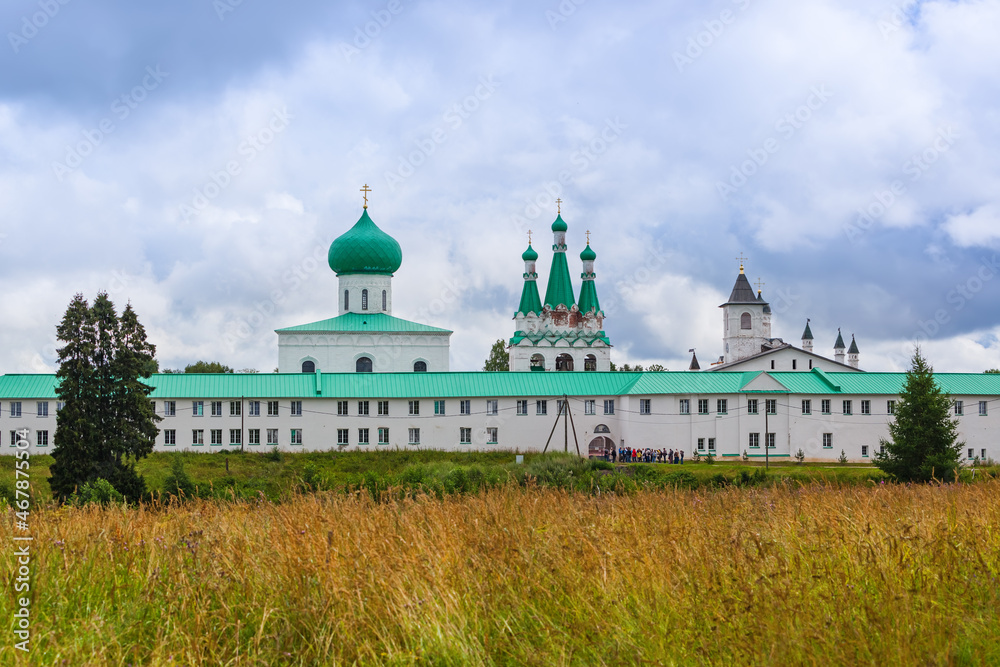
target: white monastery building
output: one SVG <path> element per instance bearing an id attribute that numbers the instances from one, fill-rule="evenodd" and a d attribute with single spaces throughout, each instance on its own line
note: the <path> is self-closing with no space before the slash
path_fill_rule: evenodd
<path id="1" fill-rule="evenodd" d="M 598 456 L 611 446 L 670 448 L 722 457 L 793 457 L 801 450 L 808 460 L 870 460 L 893 417 L 906 374 L 863 372 L 854 336 L 848 348 L 838 331 L 833 360 L 815 353 L 808 320 L 798 348 L 771 335 L 772 312 L 759 290 L 754 294 L 741 267 L 728 302 L 721 305 L 723 356 L 703 372 L 693 356 L 690 370 L 669 372 L 610 372 L 610 342 L 597 296 L 594 252 L 588 242 L 580 255 L 582 284 L 576 297 L 567 258 L 567 225 L 559 213 L 553 225 L 553 261 L 543 301 L 537 288 L 536 253 L 530 243 L 524 254 L 523 288 L 509 344 L 511 372 L 449 372 L 449 330 L 392 317 L 392 277 L 403 261 L 400 245 L 368 217 L 367 202 L 358 222 L 331 244 L 328 259 L 337 280 L 337 316 L 278 330 L 278 374 L 157 374 L 147 380 L 160 422 L 156 450 L 218 451 L 227 449 L 321 451 L 361 448 L 504 449 L 541 450 L 565 406 L 572 417 L 568 450 Z M 2 452 L 13 453 L 18 439 L 27 439 L 36 454 L 51 450 L 59 408 L 55 375 L 0 375 L 0 423 Z M 951 397 L 966 457 L 1000 459 L 1000 374 L 938 373 L 935 380 Z"/>

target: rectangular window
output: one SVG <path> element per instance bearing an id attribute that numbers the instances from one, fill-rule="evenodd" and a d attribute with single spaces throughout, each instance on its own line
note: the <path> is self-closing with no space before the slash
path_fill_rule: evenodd
<path id="1" fill-rule="evenodd" d="M 758 414 L 758 399 L 748 399 L 747 404 L 747 410 L 748 414 Z"/>
<path id="2" fill-rule="evenodd" d="M 17 447 L 18 437 L 18 430 L 10 430 L 10 447 Z"/>
<path id="3" fill-rule="evenodd" d="M 369 401 L 365 400 L 364 401 L 358 400 L 358 416 L 365 416 L 369 415 Z"/>
<path id="4" fill-rule="evenodd" d="M 983 448 L 981 450 L 981 459 L 986 460 L 987 458 L 986 454 L 986 450 L 987 449 Z"/>
<path id="5" fill-rule="evenodd" d="M 843 415 L 853 415 L 852 408 L 852 400 L 843 400 L 842 404 L 843 410 Z"/>
<path id="6" fill-rule="evenodd" d="M 861 415 L 871 415 L 871 400 L 861 400 Z"/>
<path id="7" fill-rule="evenodd" d="M 302 416 L 302 401 L 290 401 L 290 414 L 293 416 Z"/>
<path id="8" fill-rule="evenodd" d="M 389 444 L 389 427 L 378 427 L 378 444 L 383 445 Z"/>
<path id="9" fill-rule="evenodd" d="M 61 401 L 57 401 L 56 406 L 56 411 L 57 413 L 64 407 L 65 403 Z"/>
<path id="10" fill-rule="evenodd" d="M 242 412 L 242 401 L 230 401 L 230 416 L 241 416 Z"/>
<path id="11" fill-rule="evenodd" d="M 498 427 L 486 427 L 487 440 L 487 444 L 498 444 Z"/>
<path id="12" fill-rule="evenodd" d="M 379 400 L 378 403 L 378 416 L 389 416 L 389 400 Z"/>
<path id="13" fill-rule="evenodd" d="M 686 415 L 690 414 L 690 399 L 679 399 L 679 414 Z"/>
<path id="14" fill-rule="evenodd" d="M 248 409 L 248 415 L 255 417 L 260 416 L 260 401 L 248 401 L 247 405 Z"/>
<path id="15" fill-rule="evenodd" d="M 434 415 L 442 416 L 446 414 L 446 400 L 434 400 Z"/>
<path id="16" fill-rule="evenodd" d="M 705 447 L 705 438 L 698 438 L 697 441 L 697 447 L 698 451 L 704 451 Z"/>
<path id="17" fill-rule="evenodd" d="M 727 409 L 728 402 L 727 399 L 717 399 L 717 414 L 727 414 L 728 410 Z"/>
<path id="18" fill-rule="evenodd" d="M 216 417 L 222 417 L 222 401 L 211 401 L 211 416 Z"/>
<path id="19" fill-rule="evenodd" d="M 419 400 L 409 400 L 409 415 L 414 416 L 419 416 Z"/>
<path id="20" fill-rule="evenodd" d="M 267 401 L 267 416 L 279 416 L 279 401 Z"/>
<path id="21" fill-rule="evenodd" d="M 369 444 L 369 428 L 358 428 L 358 445 L 365 445 Z"/>
<path id="22" fill-rule="evenodd" d="M 536 415 L 547 415 L 547 400 L 536 400 Z"/>
<path id="23" fill-rule="evenodd" d="M 831 449 L 833 446 L 833 442 L 832 433 L 823 433 L 822 438 L 822 445 L 824 449 Z"/>
<path id="24" fill-rule="evenodd" d="M 645 415 L 651 415 L 651 399 L 640 399 L 640 414 Z"/>
<path id="25" fill-rule="evenodd" d="M 242 429 L 230 429 L 230 445 L 242 445 Z"/>
<path id="26" fill-rule="evenodd" d="M 21 417 L 21 402 L 10 402 L 10 417 Z"/>
<path id="27" fill-rule="evenodd" d="M 797 368 L 797 361 L 798 360 L 794 359 L 792 361 L 792 370 L 796 370 Z"/>
<path id="28" fill-rule="evenodd" d="M 471 415 L 471 400 L 459 400 L 460 415 Z"/>
<path id="29" fill-rule="evenodd" d="M 164 416 L 169 416 L 171 417 L 176 415 L 176 401 L 163 401 L 163 412 Z"/>
<path id="30" fill-rule="evenodd" d="M 973 459 L 974 457 L 974 450 L 973 448 L 969 448 L 968 451 L 968 457 L 969 459 Z"/>
<path id="31" fill-rule="evenodd" d="M 203 401 L 192 401 L 192 415 L 195 417 L 202 417 L 204 413 L 203 408 Z"/>
<path id="32" fill-rule="evenodd" d="M 613 399 L 605 399 L 604 402 L 604 415 L 613 415 L 615 411 L 615 403 Z"/>
<path id="33" fill-rule="evenodd" d="M 409 428 L 408 431 L 409 440 L 409 444 L 413 444 L 416 445 L 420 444 L 420 428 Z"/>
<path id="34" fill-rule="evenodd" d="M 337 401 L 337 407 L 338 409 L 337 414 L 340 416 L 344 416 L 348 415 L 348 401 Z"/>
<path id="35" fill-rule="evenodd" d="M 585 415 L 596 415 L 596 400 L 584 400 Z"/>
<path id="36" fill-rule="evenodd" d="M 955 400 L 954 403 L 954 414 L 961 417 L 964 413 L 964 403 L 960 400 Z"/>
<path id="37" fill-rule="evenodd" d="M 216 446 L 223 444 L 222 429 L 211 429 L 210 432 L 211 441 L 211 445 Z"/>
<path id="38" fill-rule="evenodd" d="M 342 429 L 337 429 L 337 444 L 342 446 L 349 445 L 349 429 L 344 428 Z"/>
<path id="39" fill-rule="evenodd" d="M 37 417 L 48 417 L 48 405 L 49 405 L 47 401 L 40 401 L 36 403 Z"/>
<path id="40" fill-rule="evenodd" d="M 776 448 L 776 434 L 772 432 L 766 434 L 766 444 L 767 448 Z"/>
<path id="41" fill-rule="evenodd" d="M 698 414 L 703 415 L 709 415 L 709 399 L 698 399 Z"/>
<path id="42" fill-rule="evenodd" d="M 775 415 L 777 406 L 777 399 L 765 399 L 765 407 L 767 415 Z"/>
<path id="43" fill-rule="evenodd" d="M 260 429 L 248 429 L 248 445 L 261 445 L 260 433 Z"/>
<path id="44" fill-rule="evenodd" d="M 775 364 L 776 364 L 775 360 L 772 359 L 770 363 L 770 369 L 773 370 L 775 369 Z"/>
<path id="45" fill-rule="evenodd" d="M 267 445 L 278 446 L 278 429 L 266 429 L 267 441 Z"/>
<path id="46" fill-rule="evenodd" d="M 831 414 L 831 399 L 821 399 L 821 410 L 822 414 Z"/>
<path id="47" fill-rule="evenodd" d="M 887 415 L 895 415 L 896 407 L 896 400 L 887 400 Z"/>
<path id="48" fill-rule="evenodd" d="M 759 448 L 760 444 L 759 433 L 748 433 L 749 437 L 748 446 L 752 449 Z"/>
<path id="49" fill-rule="evenodd" d="M 566 410 L 566 402 L 561 399 L 557 399 L 557 415 L 563 415 Z"/>
<path id="50" fill-rule="evenodd" d="M 176 446 L 176 430 L 172 429 L 168 429 L 163 431 L 164 437 L 164 445 L 171 446 Z"/>
<path id="51" fill-rule="evenodd" d="M 801 411 L 803 415 L 811 415 L 811 399 L 803 399 L 801 402 Z"/>
<path id="52" fill-rule="evenodd" d="M 714 438 L 708 438 L 708 448 L 709 452 L 712 452 L 716 450 L 716 439 Z"/>
<path id="53" fill-rule="evenodd" d="M 48 430 L 37 430 L 36 433 L 36 446 L 48 446 Z"/>
<path id="54" fill-rule="evenodd" d="M 869 455 L 869 449 L 867 445 L 862 445 L 861 447 L 862 457 L 868 457 Z"/>
<path id="55" fill-rule="evenodd" d="M 498 399 L 486 399 L 486 415 L 498 415 Z"/>
<path id="56" fill-rule="evenodd" d="M 472 428 L 460 427 L 460 444 L 471 444 L 472 440 Z"/>
<path id="57" fill-rule="evenodd" d="M 201 429 L 193 429 L 192 432 L 192 444 L 197 446 L 200 445 L 204 445 L 204 431 Z"/>
<path id="58" fill-rule="evenodd" d="M 517 406 L 516 415 L 526 415 L 528 410 L 528 401 L 519 399 L 517 402 Z"/>
<path id="59" fill-rule="evenodd" d="M 290 430 L 290 445 L 303 445 L 303 430 L 299 428 Z"/>
<path id="60" fill-rule="evenodd" d="M 987 407 L 988 401 L 979 401 L 979 416 L 987 416 Z"/>

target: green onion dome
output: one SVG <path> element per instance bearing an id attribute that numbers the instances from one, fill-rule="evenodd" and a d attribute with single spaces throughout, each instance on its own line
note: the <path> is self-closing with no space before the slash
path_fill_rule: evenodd
<path id="1" fill-rule="evenodd" d="M 535 252 L 530 244 L 527 249 L 522 255 L 522 260 L 527 261 L 535 261 L 538 259 L 538 255 L 536 251 Z"/>
<path id="2" fill-rule="evenodd" d="M 558 214 L 556 219 L 553 223 L 551 227 L 553 232 L 563 232 L 567 231 L 568 227 L 561 217 L 561 214 Z"/>
<path id="3" fill-rule="evenodd" d="M 396 240 L 376 226 L 369 216 L 366 207 L 361 217 L 351 229 L 334 240 L 328 252 L 328 262 L 330 267 L 337 275 L 346 274 L 374 274 L 391 275 L 400 268 L 402 260 L 401 247 Z"/>
<path id="4" fill-rule="evenodd" d="M 591 248 L 588 243 L 585 249 L 581 252 L 580 256 L 581 260 L 586 261 L 592 261 L 596 259 L 596 254 Z"/>

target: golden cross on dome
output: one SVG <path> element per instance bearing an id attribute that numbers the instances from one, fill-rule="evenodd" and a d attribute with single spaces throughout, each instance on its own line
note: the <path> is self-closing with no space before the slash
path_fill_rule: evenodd
<path id="1" fill-rule="evenodd" d="M 557 204 L 557 215 L 561 215 L 561 204 L 562 200 L 558 197 L 555 201 Z"/>
<path id="2" fill-rule="evenodd" d="M 531 244 L 531 239 L 532 231 L 529 229 L 527 233 L 528 235 L 529 243 L 529 247 Z"/>
<path id="3" fill-rule="evenodd" d="M 589 246 L 590 235 L 590 231 L 588 230 L 586 231 L 587 245 Z"/>
<path id="4" fill-rule="evenodd" d="M 367 209 L 367 195 L 371 190 L 371 188 L 366 184 L 360 189 L 364 194 L 364 208 Z"/>
<path id="5" fill-rule="evenodd" d="M 758 290 L 759 294 L 762 290 L 762 287 L 765 286 L 766 282 L 765 284 L 759 276 L 758 279 L 756 283 Z"/>
<path id="6" fill-rule="evenodd" d="M 746 258 L 741 252 L 740 256 L 736 258 L 740 263 L 740 274 L 744 273 L 744 262 L 749 258 Z"/>

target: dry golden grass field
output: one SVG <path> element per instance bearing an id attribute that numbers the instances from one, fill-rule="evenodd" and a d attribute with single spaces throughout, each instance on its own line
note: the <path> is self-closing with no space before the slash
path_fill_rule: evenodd
<path id="1" fill-rule="evenodd" d="M 28 655 L 14 649 L 10 633 L 0 649 L 2 665 L 704 665 L 1000 665 L 1000 481 L 934 486 L 782 484 L 769 488 L 641 491 L 620 495 L 509 487 L 472 494 L 376 502 L 366 493 L 308 493 L 282 503 L 197 501 L 169 508 L 42 507 L 33 512 L 32 643 Z M 16 596 L 10 573 L 1 605 L 6 618 L 12 618 Z M 0 528 L 4 544 L 13 544 L 12 516 Z M 11 549 L 1 557 L 7 574 L 17 570 Z"/>

